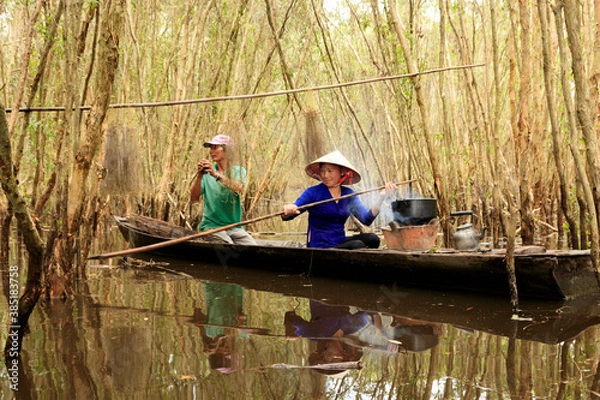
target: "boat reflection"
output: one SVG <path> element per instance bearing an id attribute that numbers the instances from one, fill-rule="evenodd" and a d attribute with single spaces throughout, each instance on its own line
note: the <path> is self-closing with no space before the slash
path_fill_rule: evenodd
<path id="1" fill-rule="evenodd" d="M 486 296 L 403 287 L 396 283 L 381 285 L 287 275 L 238 268 L 178 263 L 169 265 L 169 270 L 211 283 L 208 287 L 214 289 L 218 284 L 233 285 L 243 288 L 311 299 L 311 311 L 315 314 L 303 323 L 293 310 L 285 310 L 285 323 L 290 335 L 311 338 L 336 337 L 337 327 L 348 344 L 348 337 L 363 343 L 367 348 L 384 351 L 391 344 L 398 344 L 398 351 L 418 351 L 435 346 L 434 336 L 438 325 L 447 324 L 468 331 L 478 331 L 511 338 L 554 344 L 573 339 L 589 327 L 600 323 L 600 295 L 584 296 L 572 300 L 549 301 L 527 300 L 520 303 L 521 313 L 517 319 L 513 314 L 509 301 L 502 297 Z M 239 320 L 242 316 L 238 310 L 237 314 L 229 316 L 229 322 L 239 327 Z M 427 340 L 414 334 L 419 331 L 427 332 Z M 253 333 L 264 333 L 262 327 L 254 327 Z M 402 332 L 409 332 L 403 339 L 398 339 Z M 359 325 L 353 327 L 350 320 Z M 239 296 L 234 293 L 225 296 Z M 222 300 L 218 304 L 228 304 Z M 217 325 L 223 325 L 224 320 Z"/>

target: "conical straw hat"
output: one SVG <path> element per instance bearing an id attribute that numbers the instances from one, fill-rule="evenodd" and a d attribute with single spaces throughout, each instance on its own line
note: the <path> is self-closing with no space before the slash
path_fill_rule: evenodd
<path id="1" fill-rule="evenodd" d="M 349 185 L 357 183 L 361 180 L 361 176 L 348 160 L 337 150 L 334 151 L 323 156 L 307 165 L 305 169 L 306 173 L 311 177 L 320 181 L 321 179 L 319 175 L 320 164 L 325 163 L 333 164 L 349 169 L 347 173 L 349 176 L 344 180 L 343 184 Z"/>

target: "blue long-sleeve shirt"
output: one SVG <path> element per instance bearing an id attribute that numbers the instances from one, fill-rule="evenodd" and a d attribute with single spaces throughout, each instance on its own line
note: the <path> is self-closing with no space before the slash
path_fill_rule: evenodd
<path id="1" fill-rule="evenodd" d="M 307 246 L 313 248 L 326 248 L 335 247 L 341 244 L 346 237 L 344 226 L 351 213 L 362 223 L 367 226 L 371 225 L 375 218 L 371 210 L 367 210 L 358 197 L 350 197 L 338 201 L 337 203 L 333 201 L 309 208 L 308 226 L 307 235 Z M 307 188 L 294 203 L 298 207 L 308 204 L 333 198 L 328 188 L 323 183 Z M 341 197 L 355 192 L 351 189 L 342 185 L 341 190 Z"/>
<path id="2" fill-rule="evenodd" d="M 371 323 L 372 319 L 368 313 L 364 311 L 359 311 L 355 313 L 351 313 L 348 306 L 331 305 L 310 299 L 311 320 L 307 321 L 293 312 L 287 312 L 284 320 L 292 325 L 294 329 L 293 334 L 301 337 L 318 338 L 329 338 L 334 336 L 340 330 L 343 336 L 352 335 L 359 331 Z"/>

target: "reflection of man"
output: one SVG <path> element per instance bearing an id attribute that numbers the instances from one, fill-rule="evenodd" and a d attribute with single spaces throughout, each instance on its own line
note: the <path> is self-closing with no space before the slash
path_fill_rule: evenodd
<path id="1" fill-rule="evenodd" d="M 206 301 L 206 316 L 199 308 L 195 309 L 193 320 L 199 325 L 204 347 L 204 352 L 208 355 L 210 367 L 222 373 L 230 373 L 239 369 L 239 355 L 234 349 L 234 340 L 239 334 L 236 328 L 246 326 L 247 318 L 243 311 L 243 288 L 239 285 L 210 282 L 203 282 Z"/>

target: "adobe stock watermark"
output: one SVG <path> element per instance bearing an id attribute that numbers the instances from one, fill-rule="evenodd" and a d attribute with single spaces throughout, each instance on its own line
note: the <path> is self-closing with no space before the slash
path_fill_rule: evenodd
<path id="1" fill-rule="evenodd" d="M 402 300 L 408 296 L 408 292 L 403 291 L 399 290 L 397 282 L 393 282 L 391 287 L 384 285 L 380 285 L 381 295 L 378 299 L 377 304 L 378 311 L 383 312 L 392 312 L 401 304 Z"/>
<path id="2" fill-rule="evenodd" d="M 9 307 L 9 318 L 10 322 L 9 327 L 7 359 L 6 365 L 10 383 L 10 388 L 15 391 L 18 391 L 19 379 L 19 360 L 20 344 L 19 335 L 20 327 L 18 317 L 18 307 L 20 287 L 19 282 L 19 273 L 17 265 L 11 265 L 9 268 L 9 297 L 8 301 Z"/>
<path id="3" fill-rule="evenodd" d="M 233 248 L 226 247 L 222 245 L 215 245 L 214 248 L 216 254 L 222 267 L 227 270 L 228 266 L 228 260 L 232 258 L 238 258 L 241 254 Z"/>

